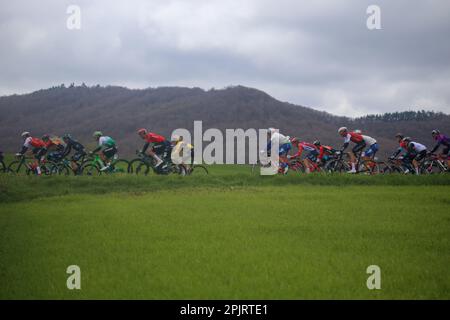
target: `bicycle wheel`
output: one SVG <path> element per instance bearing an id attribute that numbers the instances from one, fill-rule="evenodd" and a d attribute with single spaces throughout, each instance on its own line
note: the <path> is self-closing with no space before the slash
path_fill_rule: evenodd
<path id="1" fill-rule="evenodd" d="M 373 175 L 378 174 L 381 172 L 379 164 L 373 160 L 364 160 L 361 164 L 358 172 L 360 173 Z"/>
<path id="2" fill-rule="evenodd" d="M 438 174 L 443 172 L 442 169 L 437 162 L 438 161 L 433 160 L 431 161 L 427 161 L 423 163 L 420 167 L 420 170 L 421 174 Z"/>
<path id="3" fill-rule="evenodd" d="M 60 164 L 55 164 L 53 168 L 52 169 L 53 173 L 58 175 L 62 175 L 69 176 L 72 171 L 72 169 L 67 164 L 63 163 L 58 163 Z"/>
<path id="4" fill-rule="evenodd" d="M 113 162 L 111 165 L 113 170 L 112 171 L 112 172 L 117 173 L 128 173 L 130 163 L 126 160 L 122 159 L 118 159 L 118 160 Z"/>
<path id="5" fill-rule="evenodd" d="M 335 172 L 339 173 L 343 173 L 349 170 L 351 170 L 350 169 L 346 163 L 341 160 L 332 160 L 326 164 L 325 171 L 331 173 Z"/>
<path id="6" fill-rule="evenodd" d="M 135 159 L 129 162 L 128 168 L 128 172 L 129 174 L 144 175 L 148 175 L 150 172 L 150 166 L 142 161 L 139 157 L 138 159 Z"/>
<path id="7" fill-rule="evenodd" d="M 9 165 L 7 170 L 12 173 L 17 174 L 21 174 L 25 175 L 29 170 L 24 161 L 20 160 L 16 160 L 12 162 Z"/>
<path id="8" fill-rule="evenodd" d="M 185 176 L 187 173 L 186 167 L 183 165 L 172 165 L 170 168 L 170 172 L 174 174 L 179 174 L 177 175 Z"/>
<path id="9" fill-rule="evenodd" d="M 101 172 L 99 168 L 96 165 L 92 164 L 85 164 L 81 169 L 82 174 L 84 174 L 90 176 L 97 176 L 101 174 Z"/>
<path id="10" fill-rule="evenodd" d="M 58 165 L 54 162 L 46 162 L 40 166 L 42 176 L 43 175 L 57 175 L 59 174 L 59 170 Z"/>
<path id="11" fill-rule="evenodd" d="M 305 173 L 305 168 L 302 162 L 294 160 L 289 164 L 289 168 L 287 173 L 288 175 L 293 174 L 300 174 Z"/>
<path id="12" fill-rule="evenodd" d="M 209 173 L 207 167 L 203 165 L 193 165 L 193 166 L 190 170 L 190 175 L 194 174 L 197 175 L 208 175 Z"/>

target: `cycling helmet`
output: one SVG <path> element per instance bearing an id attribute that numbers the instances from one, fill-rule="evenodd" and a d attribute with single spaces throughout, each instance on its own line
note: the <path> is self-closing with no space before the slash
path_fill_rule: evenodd
<path id="1" fill-rule="evenodd" d="M 24 131 L 21 135 L 22 138 L 29 137 L 30 136 L 30 132 L 25 131 L 25 133 Z"/>
<path id="2" fill-rule="evenodd" d="M 312 143 L 316 146 L 320 146 L 321 144 L 319 140 L 317 140 Z"/>
<path id="3" fill-rule="evenodd" d="M 147 130 L 144 128 L 140 128 L 142 129 L 138 129 L 137 133 L 140 135 L 143 134 L 147 134 Z"/>
<path id="4" fill-rule="evenodd" d="M 412 141 L 410 137 L 406 137 L 402 139 L 402 142 L 408 142 L 408 143 Z"/>
<path id="5" fill-rule="evenodd" d="M 50 139 L 50 135 L 49 134 L 45 134 L 40 138 L 44 141 L 46 141 Z"/>
<path id="6" fill-rule="evenodd" d="M 400 138 L 403 139 L 404 137 L 405 136 L 401 133 L 397 133 L 395 136 L 396 138 Z"/>
<path id="7" fill-rule="evenodd" d="M 299 138 L 295 137 L 294 137 L 290 139 L 291 143 L 297 143 L 299 140 Z"/>
<path id="8" fill-rule="evenodd" d="M 96 131 L 93 133 L 93 137 L 98 138 L 104 135 L 102 133 L 101 131 Z"/>
<path id="9" fill-rule="evenodd" d="M 440 131 L 436 129 L 432 131 L 432 135 L 436 135 L 440 134 Z"/>
<path id="10" fill-rule="evenodd" d="M 266 129 L 268 130 L 268 133 L 272 134 L 276 132 L 276 129 L 271 127 L 271 128 Z"/>
<path id="11" fill-rule="evenodd" d="M 409 149 L 413 149 L 414 147 L 414 143 L 413 142 L 409 142 L 407 146 Z"/>
<path id="12" fill-rule="evenodd" d="M 347 127 L 342 127 L 338 129 L 338 133 L 347 132 L 348 131 Z"/>
<path id="13" fill-rule="evenodd" d="M 362 134 L 362 131 L 359 129 L 354 130 L 355 133 Z"/>
<path id="14" fill-rule="evenodd" d="M 70 139 L 72 138 L 70 134 L 65 134 L 62 136 L 63 140 Z"/>
<path id="15" fill-rule="evenodd" d="M 180 141 L 180 136 L 179 135 L 175 135 L 171 137 L 171 141 L 177 142 Z"/>

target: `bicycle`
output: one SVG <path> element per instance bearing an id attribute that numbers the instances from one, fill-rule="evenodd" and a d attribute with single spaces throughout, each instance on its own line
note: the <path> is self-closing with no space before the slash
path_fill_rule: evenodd
<path id="1" fill-rule="evenodd" d="M 27 160 L 36 160 L 33 158 L 27 158 L 22 154 L 19 159 L 14 161 L 10 163 L 7 169 L 8 172 L 16 174 L 25 174 L 27 175 L 34 174 L 38 175 L 37 168 L 36 164 L 31 162 L 27 162 Z M 55 163 L 44 159 L 39 165 L 41 171 L 41 175 L 48 175 L 57 174 L 59 170 L 55 167 Z"/>
<path id="2" fill-rule="evenodd" d="M 339 151 L 336 151 L 329 160 L 325 163 L 324 168 L 326 172 L 331 173 L 336 172 L 340 173 L 350 171 L 351 167 L 349 163 L 350 162 L 348 153 L 343 153 Z M 346 159 L 343 159 L 345 155 Z"/>
<path id="3" fill-rule="evenodd" d="M 187 168 L 183 165 L 177 165 L 172 163 L 172 161 L 165 161 L 159 166 L 155 168 L 156 162 L 154 158 L 146 154 L 139 151 L 136 151 L 138 158 L 132 159 L 129 163 L 127 172 L 131 174 L 142 175 L 147 175 L 151 173 L 167 175 L 165 174 L 176 174 L 184 176 L 187 174 Z"/>
<path id="4" fill-rule="evenodd" d="M 100 175 L 103 173 L 109 174 L 118 173 L 128 173 L 129 162 L 124 159 L 116 159 L 116 157 L 113 158 L 110 163 L 105 170 L 100 169 L 105 165 L 99 154 L 95 154 L 90 157 L 82 162 L 80 170 L 81 174 L 85 174 L 91 176 L 96 175 Z"/>
<path id="5" fill-rule="evenodd" d="M 197 172 L 196 175 L 208 175 L 209 173 L 207 167 L 203 165 L 194 164 L 188 166 L 184 165 L 184 166 L 186 170 L 186 175 L 191 175 L 195 172 Z"/>
<path id="6" fill-rule="evenodd" d="M 448 172 L 448 169 L 446 163 L 446 159 L 443 159 L 442 155 L 431 154 L 426 157 L 419 165 L 419 169 L 422 174 L 430 174 L 443 173 Z"/>
<path id="7" fill-rule="evenodd" d="M 58 169 L 60 175 L 70 175 L 71 172 L 75 175 L 81 175 L 82 173 L 82 164 L 86 162 L 86 155 L 83 155 L 79 160 L 75 161 L 71 159 L 70 160 L 66 158 L 62 158 L 57 161 L 54 161 Z M 74 170 L 72 166 L 72 162 L 75 162 L 78 168 Z"/>
<path id="8" fill-rule="evenodd" d="M 381 170 L 381 173 L 385 174 L 400 173 L 404 173 L 402 159 L 394 158 L 395 159 L 390 158 L 387 162 L 379 162 L 379 165 L 384 166 Z"/>

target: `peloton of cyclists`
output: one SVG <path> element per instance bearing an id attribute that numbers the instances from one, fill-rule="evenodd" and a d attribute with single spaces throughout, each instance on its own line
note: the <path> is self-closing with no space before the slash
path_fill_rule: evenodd
<path id="1" fill-rule="evenodd" d="M 312 143 L 301 141 L 297 138 L 290 138 L 282 134 L 276 129 L 268 128 L 268 139 L 267 152 L 269 156 L 273 145 L 276 141 L 279 147 L 278 152 L 280 158 L 279 171 L 285 174 L 288 170 L 288 159 L 299 159 L 306 150 L 306 155 L 302 161 L 308 174 L 315 169 L 314 163 L 323 164 L 333 155 L 344 152 L 350 143 L 354 143 L 350 156 L 351 169 L 348 173 L 356 173 L 356 156 L 361 151 L 361 159 L 366 160 L 373 158 L 379 149 L 377 141 L 373 138 L 364 134 L 359 130 L 350 131 L 345 127 L 340 127 L 337 132 L 345 139 L 342 148 L 338 151 L 329 146 L 322 145 L 318 139 Z M 62 143 L 59 139 L 46 134 L 39 138 L 31 136 L 30 132 L 26 131 L 22 133 L 23 145 L 21 150 L 15 156 L 23 156 L 27 151 L 31 150 L 36 161 L 31 166 L 37 173 L 41 174 L 40 165 L 46 154 L 50 158 L 54 152 L 58 159 L 66 157 L 74 150 L 71 160 L 71 166 L 74 172 L 77 172 L 78 161 L 87 155 L 86 148 L 69 134 L 62 135 Z M 420 162 L 427 156 L 433 154 L 441 148 L 441 155 L 450 169 L 450 139 L 436 128 L 431 134 L 436 144 L 430 151 L 425 145 L 399 133 L 395 137 L 400 145 L 389 159 L 394 159 L 400 156 L 406 173 L 411 172 L 420 174 Z M 190 154 L 182 154 L 183 162 L 192 164 L 193 158 L 193 145 L 185 143 L 181 137 L 175 136 L 169 141 L 164 136 L 151 132 L 146 129 L 139 129 L 138 134 L 145 142 L 141 152 L 147 154 L 155 159 L 155 167 L 157 168 L 162 165 L 161 170 L 171 159 L 172 152 L 178 152 L 186 147 L 190 150 Z M 103 165 L 100 170 L 104 171 L 109 167 L 110 161 L 117 153 L 116 141 L 99 131 L 95 131 L 93 135 L 99 145 L 90 154 L 99 152 Z M 289 155 L 292 145 L 299 149 L 295 154 Z"/>

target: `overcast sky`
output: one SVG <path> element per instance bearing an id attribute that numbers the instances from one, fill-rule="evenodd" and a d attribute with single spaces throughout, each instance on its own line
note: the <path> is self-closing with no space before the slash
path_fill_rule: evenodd
<path id="1" fill-rule="evenodd" d="M 263 90 L 280 100 L 303 105 L 341 115 L 354 116 L 373 113 L 422 108 L 450 112 L 450 0 L 345 0 L 138 0 L 128 1 L 96 0 L 0 1 L 0 95 L 23 93 L 64 83 L 111 84 L 139 88 L 176 85 L 209 89 L 241 84 Z M 381 8 L 381 30 L 369 30 L 366 25 L 367 7 L 373 3 Z M 78 5 L 81 10 L 81 30 L 67 29 L 68 5 Z"/>

